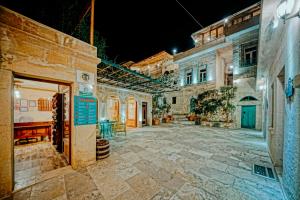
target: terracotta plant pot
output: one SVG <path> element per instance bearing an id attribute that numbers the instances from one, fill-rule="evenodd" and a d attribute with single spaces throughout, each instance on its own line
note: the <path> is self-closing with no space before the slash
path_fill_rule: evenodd
<path id="1" fill-rule="evenodd" d="M 154 118 L 152 121 L 152 124 L 155 125 L 159 125 L 160 124 L 160 120 L 158 118 Z"/>
<path id="2" fill-rule="evenodd" d="M 170 118 L 166 117 L 162 119 L 162 122 L 165 123 L 170 123 L 171 122 Z"/>

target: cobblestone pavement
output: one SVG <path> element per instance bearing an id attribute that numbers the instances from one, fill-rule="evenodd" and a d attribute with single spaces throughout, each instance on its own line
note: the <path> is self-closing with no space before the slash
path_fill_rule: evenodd
<path id="1" fill-rule="evenodd" d="M 72 170 L 32 186 L 15 194 L 14 199 L 34 199 L 41 200 L 52 199 L 61 200 L 65 199 L 136 200 L 152 199 L 157 200 L 196 200 L 200 199 L 211 200 L 220 200 L 224 199 L 233 200 L 247 199 L 254 200 L 278 200 L 283 199 L 280 187 L 278 182 L 255 175 L 251 171 L 253 163 L 271 166 L 271 161 L 260 133 L 248 130 L 231 130 L 190 126 L 178 126 L 152 127 L 130 130 L 126 136 L 121 135 L 115 138 L 111 143 L 112 152 L 110 157 L 86 168 L 76 171 Z"/>

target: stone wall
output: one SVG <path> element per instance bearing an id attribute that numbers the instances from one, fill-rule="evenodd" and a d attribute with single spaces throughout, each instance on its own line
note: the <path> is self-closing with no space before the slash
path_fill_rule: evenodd
<path id="1" fill-rule="evenodd" d="M 187 70 L 192 70 L 193 77 L 192 78 L 192 84 L 198 84 L 199 82 L 199 73 L 198 75 L 199 68 L 207 67 L 207 81 L 216 81 L 216 51 L 212 51 L 210 52 L 200 56 L 189 58 L 191 59 L 184 59 L 184 61 L 177 61 L 177 62 L 179 66 L 179 74 L 180 86 L 185 86 L 186 84 L 186 74 Z"/>
<path id="2" fill-rule="evenodd" d="M 12 192 L 13 188 L 13 114 L 13 94 L 13 76 L 20 76 L 24 77 L 70 84 L 72 91 L 72 100 L 74 95 L 78 95 L 78 85 L 76 77 L 76 70 L 80 70 L 96 74 L 96 68 L 97 64 L 101 61 L 97 57 L 97 49 L 90 45 L 23 16 L 1 6 L 0 11 L 0 79 L 1 104 L 0 107 L 1 112 L 0 121 L 0 181 L 0 197 L 7 195 Z M 95 144 L 96 130 L 96 125 L 80 126 L 76 126 L 72 125 L 71 134 L 72 141 L 71 144 L 71 161 L 72 167 L 77 168 L 95 162 L 96 150 Z M 74 117 L 74 108 L 72 105 L 72 122 Z M 96 75 L 94 80 L 96 83 Z M 94 95 L 96 91 L 94 88 Z"/>
<path id="3" fill-rule="evenodd" d="M 109 110 L 107 108 L 107 100 L 109 97 L 113 97 L 119 100 L 119 117 L 120 117 L 119 121 L 124 122 L 126 122 L 127 116 L 127 104 L 128 98 L 133 97 L 137 103 L 137 125 L 138 127 L 142 127 L 142 102 L 146 102 L 147 104 L 147 125 L 151 126 L 152 124 L 152 95 L 150 94 L 120 88 L 104 85 L 97 85 L 97 95 L 99 104 L 99 114 L 98 118 L 101 119 L 108 119 L 108 114 Z"/>
<path id="4" fill-rule="evenodd" d="M 242 51 L 245 44 L 247 46 L 258 45 L 259 29 L 258 25 L 236 33 L 227 37 L 228 41 L 231 41 L 233 46 L 233 80 L 234 78 L 233 86 L 237 87 L 237 91 L 235 101 L 236 109 L 234 114 L 235 118 L 235 128 L 241 128 L 241 122 L 242 114 L 241 112 L 242 106 L 251 105 L 256 105 L 256 118 L 255 129 L 262 130 L 262 91 L 259 91 L 256 87 L 256 75 L 257 65 L 243 66 L 243 61 L 242 59 L 243 55 Z M 257 99 L 257 101 L 253 101 L 241 102 L 240 100 L 247 96 L 251 96 Z"/>
<path id="5" fill-rule="evenodd" d="M 181 88 L 181 90 L 180 91 L 172 92 L 165 93 L 166 99 L 167 97 L 167 101 L 171 106 L 171 110 L 169 111 L 173 114 L 186 114 L 190 113 L 190 101 L 192 97 L 195 98 L 197 98 L 198 94 L 199 94 L 207 90 L 215 89 L 216 87 L 215 83 L 211 81 L 211 82 L 202 83 L 202 84 L 188 86 Z M 172 97 L 176 97 L 176 104 L 172 104 Z"/>
<path id="6" fill-rule="evenodd" d="M 257 130 L 261 130 L 262 128 L 262 92 L 257 92 L 256 89 L 256 78 L 252 77 L 253 78 L 248 78 L 238 79 L 240 80 L 233 85 L 237 87 L 237 89 L 236 96 L 234 100 L 234 104 L 236 105 L 236 109 L 234 113 L 235 119 L 235 127 L 237 128 L 241 128 L 241 123 L 242 115 L 241 111 L 243 106 L 251 105 L 255 105 L 256 107 L 256 116 L 255 129 Z M 249 96 L 253 97 L 258 100 L 250 101 L 241 101 L 242 98 L 246 97 Z"/>
<path id="7" fill-rule="evenodd" d="M 300 89 L 296 87 L 293 96 L 290 100 L 281 94 L 283 89 L 279 80 L 283 73 L 284 83 L 285 88 L 290 77 L 293 80 L 295 76 L 300 73 L 300 17 L 295 17 L 284 22 L 280 19 L 274 18 L 274 13 L 280 2 L 279 0 L 264 0 L 263 5 L 260 37 L 259 46 L 260 46 L 257 85 L 265 87 L 265 112 L 267 115 L 264 120 L 265 132 L 267 139 L 269 151 L 273 162 L 278 165 L 283 157 L 282 184 L 286 197 L 290 200 L 296 200 L 300 199 L 300 114 Z M 300 1 L 296 1 L 291 14 L 297 13 L 300 8 Z M 277 114 L 283 114 L 284 121 L 278 118 Z M 278 20 L 278 25 L 276 28 L 276 20 Z M 274 112 L 271 111 L 273 106 Z M 283 147 L 279 146 L 283 143 Z"/>

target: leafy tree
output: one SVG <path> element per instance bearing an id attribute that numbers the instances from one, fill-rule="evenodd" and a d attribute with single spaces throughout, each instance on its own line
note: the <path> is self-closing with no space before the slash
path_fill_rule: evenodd
<path id="1" fill-rule="evenodd" d="M 236 87 L 226 86 L 220 88 L 220 90 L 208 90 L 203 92 L 198 95 L 197 99 L 197 103 L 195 111 L 196 114 L 201 116 L 202 117 L 213 116 L 222 112 L 225 114 L 225 121 L 229 123 L 229 115 L 233 113 L 235 109 L 235 105 L 232 103 L 232 99 L 235 97 Z"/>
<path id="2" fill-rule="evenodd" d="M 160 118 L 170 111 L 171 107 L 172 106 L 168 103 L 167 102 L 166 97 L 162 94 L 157 94 L 153 96 L 152 105 L 152 113 L 154 118 Z"/>
<path id="3" fill-rule="evenodd" d="M 221 87 L 220 89 L 222 104 L 222 109 L 225 113 L 226 117 L 226 122 L 229 122 L 229 115 L 233 113 L 235 110 L 236 106 L 232 103 L 232 99 L 236 98 L 235 97 L 235 94 L 237 89 L 236 87 L 228 86 L 223 86 L 225 87 Z"/>

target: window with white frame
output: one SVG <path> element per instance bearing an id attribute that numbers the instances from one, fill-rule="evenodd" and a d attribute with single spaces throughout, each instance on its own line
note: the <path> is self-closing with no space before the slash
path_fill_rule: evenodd
<path id="1" fill-rule="evenodd" d="M 256 45 L 254 46 L 248 46 L 243 48 L 243 49 L 242 66 L 247 67 L 247 66 L 256 65 L 257 63 L 257 47 Z"/>
<path id="2" fill-rule="evenodd" d="M 201 83 L 202 82 L 206 82 L 207 80 L 207 69 L 206 68 L 204 69 L 200 69 L 199 72 L 199 82 Z"/>
<path id="3" fill-rule="evenodd" d="M 186 73 L 186 85 L 188 85 L 192 84 L 192 70 L 188 70 Z"/>

